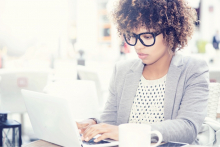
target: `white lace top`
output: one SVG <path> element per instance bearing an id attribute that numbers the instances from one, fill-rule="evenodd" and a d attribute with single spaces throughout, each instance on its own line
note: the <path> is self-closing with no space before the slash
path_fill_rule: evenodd
<path id="1" fill-rule="evenodd" d="M 129 123 L 149 124 L 151 124 L 155 122 L 160 122 L 164 120 L 164 101 L 165 89 L 166 79 L 166 75 L 163 77 L 159 79 L 155 80 L 147 80 L 142 76 L 139 83 L 138 89 L 137 89 L 135 98 L 133 102 L 132 108 L 130 114 Z"/>

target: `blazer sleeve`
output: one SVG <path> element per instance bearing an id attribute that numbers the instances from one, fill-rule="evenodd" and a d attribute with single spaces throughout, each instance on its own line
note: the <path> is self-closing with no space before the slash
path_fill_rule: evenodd
<path id="1" fill-rule="evenodd" d="M 117 107 L 116 90 L 115 86 L 116 82 L 115 83 L 116 69 L 116 65 L 115 67 L 110 81 L 109 90 L 109 94 L 107 102 L 106 101 L 105 106 L 104 111 L 103 111 L 99 121 L 97 122 L 100 123 L 105 123 L 113 125 L 116 125 L 117 115 Z"/>
<path id="2" fill-rule="evenodd" d="M 173 141 L 189 143 L 190 144 L 194 142 L 199 132 L 206 115 L 207 106 L 208 102 L 209 84 L 209 73 L 208 66 L 206 62 L 200 60 L 198 63 L 196 60 L 196 64 L 192 65 L 191 66 L 187 72 L 183 96 L 178 113 L 177 117 L 175 119 L 171 120 L 166 120 L 162 122 L 155 123 L 151 125 L 152 129 L 152 130 L 156 130 L 160 131 L 163 137 L 163 141 L 167 142 L 168 141 Z M 155 137 L 153 135 L 152 139 Z"/>

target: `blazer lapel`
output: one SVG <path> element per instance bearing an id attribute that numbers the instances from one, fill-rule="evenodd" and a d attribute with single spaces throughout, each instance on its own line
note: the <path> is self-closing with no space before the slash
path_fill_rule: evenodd
<path id="1" fill-rule="evenodd" d="M 181 65 L 182 67 L 182 55 L 176 54 L 178 55 L 173 56 L 169 69 L 167 74 L 166 85 L 165 91 L 164 108 L 164 118 L 165 120 L 170 119 L 172 119 L 173 108 L 172 106 L 174 105 L 176 92 L 177 88 L 177 83 L 178 85 L 180 75 L 182 70 Z"/>
<path id="2" fill-rule="evenodd" d="M 134 99 L 136 94 L 136 90 L 137 90 L 140 78 L 141 77 L 144 66 L 144 64 L 140 60 L 132 66 L 129 73 L 126 75 L 125 80 L 124 87 L 122 93 L 120 102 L 118 112 L 117 124 L 120 125 L 118 124 L 128 123 L 129 118 L 131 109 L 133 102 Z"/>

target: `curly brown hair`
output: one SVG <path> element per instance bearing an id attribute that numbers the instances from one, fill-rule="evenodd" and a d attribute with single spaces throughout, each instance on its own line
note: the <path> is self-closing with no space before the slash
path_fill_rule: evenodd
<path id="1" fill-rule="evenodd" d="M 196 20 L 197 22 L 197 16 L 196 11 L 187 4 L 185 0 L 119 0 L 115 8 L 111 14 L 114 23 L 115 23 L 119 33 L 121 35 L 125 33 L 138 28 L 144 26 L 149 29 L 153 29 L 156 31 L 162 32 L 165 40 L 170 49 L 174 52 L 183 48 L 187 45 L 189 37 L 190 39 L 194 31 L 195 25 Z"/>

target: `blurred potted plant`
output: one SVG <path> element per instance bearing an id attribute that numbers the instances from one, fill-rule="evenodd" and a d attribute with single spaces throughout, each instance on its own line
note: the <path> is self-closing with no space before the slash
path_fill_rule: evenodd
<path id="1" fill-rule="evenodd" d="M 206 48 L 205 50 L 206 44 L 209 42 L 202 40 L 198 40 L 197 43 L 198 53 L 206 53 Z"/>

